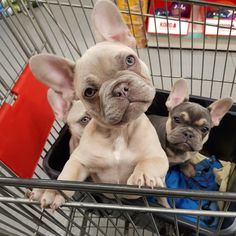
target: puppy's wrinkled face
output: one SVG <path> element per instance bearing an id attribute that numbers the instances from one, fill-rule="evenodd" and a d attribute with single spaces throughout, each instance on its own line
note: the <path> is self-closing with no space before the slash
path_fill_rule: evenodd
<path id="1" fill-rule="evenodd" d="M 155 94 L 155 90 L 151 83 L 149 72 L 147 66 L 140 60 L 132 49 L 120 43 L 102 42 L 91 48 L 90 48 L 76 64 L 75 71 L 75 89 L 76 95 L 84 104 L 88 113 L 93 117 L 101 124 L 108 126 L 114 126 L 121 125 L 137 118 L 150 106 Z"/>
<path id="2" fill-rule="evenodd" d="M 203 107 L 199 104 L 188 102 L 184 102 L 173 108 L 170 112 L 166 127 L 167 135 L 167 139 L 169 143 L 176 151 L 183 152 L 188 152 L 201 151 L 203 144 L 207 141 L 212 124 L 210 113 L 208 109 Z"/>

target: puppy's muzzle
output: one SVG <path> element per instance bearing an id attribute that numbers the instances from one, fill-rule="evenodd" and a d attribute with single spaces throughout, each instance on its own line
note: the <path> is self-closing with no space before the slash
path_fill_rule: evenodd
<path id="1" fill-rule="evenodd" d="M 183 135 L 187 142 L 187 140 L 190 140 L 194 138 L 194 136 L 193 132 L 192 132 L 188 130 L 186 131 L 185 132 L 184 130 Z"/>
<path id="2" fill-rule="evenodd" d="M 123 97 L 128 98 L 129 96 L 129 87 L 128 83 L 124 83 L 120 84 L 114 88 L 113 93 L 114 97 Z"/>
<path id="3" fill-rule="evenodd" d="M 103 111 L 104 121 L 111 125 L 116 125 L 126 123 L 137 118 L 144 112 L 145 112 L 150 105 L 155 95 L 155 88 L 150 84 L 148 79 L 143 78 L 135 73 L 129 72 L 131 73 L 121 75 L 114 79 L 106 82 L 100 89 L 101 98 L 101 108 Z"/>

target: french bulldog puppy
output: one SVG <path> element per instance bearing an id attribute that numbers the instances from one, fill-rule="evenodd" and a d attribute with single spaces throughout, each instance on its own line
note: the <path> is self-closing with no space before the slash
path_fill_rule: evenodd
<path id="1" fill-rule="evenodd" d="M 187 84 L 184 78 L 176 81 L 166 102 L 169 113 L 169 117 L 163 117 L 155 115 L 149 115 L 148 117 L 155 128 L 163 148 L 167 154 L 170 166 L 181 164 L 181 169 L 186 176 L 191 177 L 195 176 L 194 167 L 188 162 L 197 152 L 201 151 L 203 145 L 208 139 L 211 128 L 219 125 L 220 121 L 229 110 L 233 104 L 233 100 L 230 98 L 226 98 L 220 99 L 214 102 L 208 107 L 206 108 L 196 103 L 189 102 L 189 96 Z"/>
<path id="2" fill-rule="evenodd" d="M 91 119 L 90 115 L 87 112 L 83 104 L 80 100 L 74 101 L 73 100 L 69 110 L 65 110 L 63 107 L 63 101 L 61 101 L 61 97 L 56 92 L 49 88 L 48 93 L 48 100 L 55 114 L 55 117 L 68 125 L 71 135 L 70 142 L 69 140 L 70 153 L 72 153 L 77 146 L 78 146 L 85 127 L 89 122 Z"/>
<path id="3" fill-rule="evenodd" d="M 72 153 L 79 144 L 83 131 L 85 127 L 91 119 L 91 118 L 87 112 L 83 104 L 80 100 L 76 101 L 72 101 L 72 104 L 69 110 L 70 111 L 65 110 L 63 106 L 64 102 L 60 100 L 62 99 L 61 98 L 56 92 L 49 88 L 47 95 L 48 97 L 48 101 L 54 112 L 55 116 L 58 120 L 62 121 L 68 125 L 71 135 L 71 137 L 69 143 L 70 154 Z M 42 195 L 45 191 L 44 189 L 36 188 L 34 188 L 30 193 L 26 193 L 27 196 L 28 194 L 30 199 L 39 200 Z"/>
<path id="4" fill-rule="evenodd" d="M 161 187 L 165 185 L 164 181 L 169 165 L 166 154 L 161 146 L 157 133 L 144 112 L 148 109 L 155 95 L 155 89 L 152 84 L 149 71 L 147 67 L 130 47 L 134 45 L 135 40 L 122 20 L 121 15 L 115 4 L 108 0 L 101 0 L 96 2 L 92 14 L 92 20 L 96 35 L 101 42 L 88 49 L 76 63 L 54 55 L 43 54 L 32 57 L 29 63 L 32 71 L 36 78 L 57 92 L 64 104 L 65 111 L 69 109 L 72 100 L 81 100 L 92 119 L 85 128 L 78 147 L 74 150 L 57 180 L 84 181 L 89 175 L 96 183 L 113 183 L 155 187 Z M 39 199 L 43 208 L 49 206 L 54 209 L 59 207 L 66 201 L 57 191 L 47 190 Z M 69 197 L 73 195 L 73 191 L 62 191 Z"/>

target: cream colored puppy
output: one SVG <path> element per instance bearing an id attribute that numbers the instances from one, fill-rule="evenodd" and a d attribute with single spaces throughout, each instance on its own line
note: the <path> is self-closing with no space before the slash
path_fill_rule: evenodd
<path id="1" fill-rule="evenodd" d="M 91 118 L 87 112 L 83 104 L 80 100 L 76 101 L 73 101 L 69 110 L 63 108 L 66 108 L 64 107 L 65 101 L 61 99 L 61 96 L 51 89 L 49 89 L 47 94 L 48 96 L 48 101 L 54 112 L 55 116 L 57 119 L 62 121 L 68 125 L 71 135 L 71 137 L 69 143 L 70 153 L 72 153 L 79 144 L 82 135 L 85 127 L 91 119 Z M 30 199 L 39 200 L 42 196 L 42 195 L 45 191 L 44 189 L 34 188 L 30 193 L 26 193 L 28 194 Z"/>
<path id="2" fill-rule="evenodd" d="M 55 114 L 55 117 L 68 125 L 71 135 L 70 141 L 69 143 L 70 149 L 70 153 L 72 153 L 77 146 L 78 146 L 85 127 L 91 119 L 90 115 L 87 112 L 83 104 L 80 100 L 74 101 L 73 100 L 71 106 L 69 109 L 65 109 L 64 102 L 65 101 L 61 100 L 61 96 L 51 89 L 49 89 L 48 92 L 48 100 Z"/>
<path id="3" fill-rule="evenodd" d="M 100 0 L 95 4 L 92 14 L 92 21 L 98 38 L 102 41 L 87 50 L 82 57 L 78 59 L 76 63 L 63 58 L 47 54 L 38 55 L 31 58 L 30 65 L 32 71 L 36 78 L 50 87 L 59 94 L 65 102 L 65 107 L 70 107 L 71 101 L 78 99 L 82 101 L 88 113 L 92 118 L 85 128 L 78 147 L 74 151 L 57 180 L 84 181 L 89 175 L 96 183 L 113 183 L 155 187 L 163 187 L 165 176 L 169 167 L 167 156 L 160 144 L 156 131 L 144 113 L 151 104 L 155 94 L 155 89 L 152 84 L 149 71 L 147 67 L 130 47 L 134 45 L 135 40 L 124 23 L 116 6 L 109 0 Z M 51 206 L 54 210 L 64 204 L 64 199 L 57 191 L 47 190 L 40 199 L 42 207 Z M 69 191 L 63 191 L 68 196 L 72 196 L 73 192 Z"/>

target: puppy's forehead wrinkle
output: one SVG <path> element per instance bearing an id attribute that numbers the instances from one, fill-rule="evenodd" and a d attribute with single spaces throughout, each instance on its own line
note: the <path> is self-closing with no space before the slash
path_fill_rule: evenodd
<path id="1" fill-rule="evenodd" d="M 186 102 L 184 102 L 174 108 L 171 112 L 172 116 L 178 115 L 182 115 L 181 114 L 185 116 L 185 119 L 188 115 L 188 119 L 190 123 L 201 126 L 208 123 L 209 124 L 211 123 L 211 119 L 210 114 L 208 109 L 196 103 Z"/>

